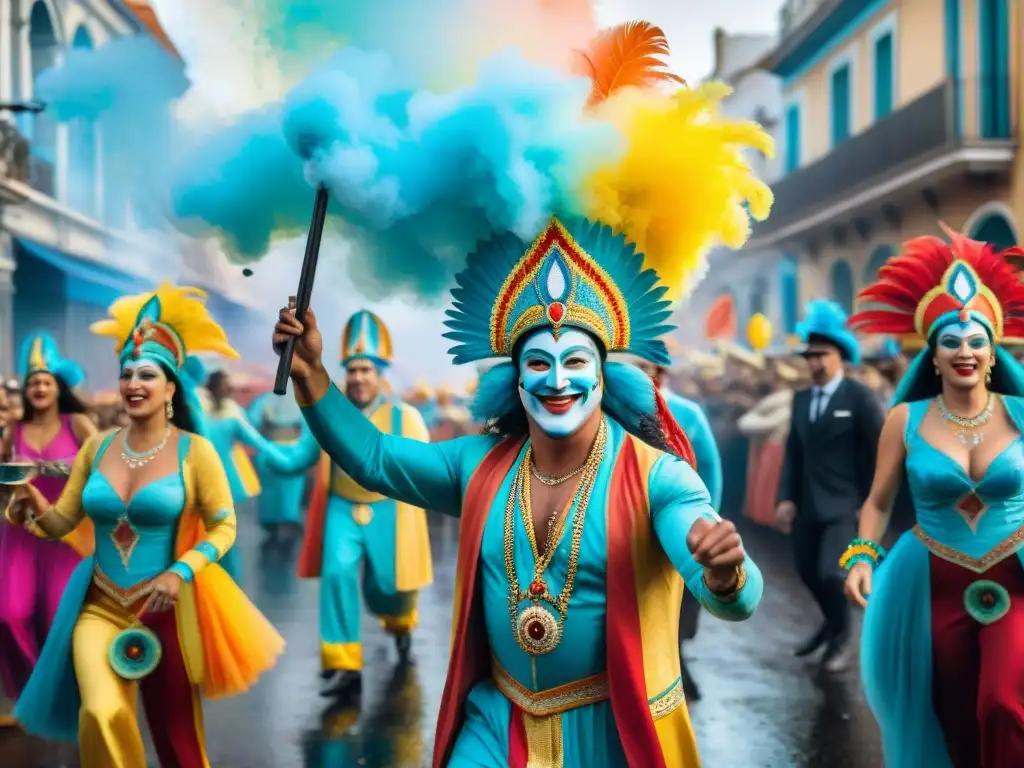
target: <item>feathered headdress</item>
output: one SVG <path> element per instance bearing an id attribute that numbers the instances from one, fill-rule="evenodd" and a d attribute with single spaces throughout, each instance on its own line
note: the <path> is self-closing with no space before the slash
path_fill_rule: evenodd
<path id="1" fill-rule="evenodd" d="M 901 253 L 889 259 L 879 272 L 878 280 L 858 294 L 859 310 L 850 320 L 851 327 L 870 333 L 904 336 L 914 334 L 927 341 L 937 329 L 951 322 L 978 321 L 988 329 L 994 341 L 1024 336 L 1024 286 L 1007 257 L 1024 255 L 1024 249 L 1016 247 L 998 253 L 990 244 L 969 239 L 940 223 L 951 242 L 932 236 L 919 237 L 905 243 Z"/>
<path id="2" fill-rule="evenodd" d="M 806 306 L 803 320 L 797 324 L 796 330 L 803 343 L 809 343 L 812 336 L 818 336 L 829 340 L 839 348 L 843 359 L 854 364 L 859 364 L 861 356 L 860 346 L 855 335 L 848 328 L 848 314 L 836 301 L 819 299 L 810 301 Z"/>
<path id="3" fill-rule="evenodd" d="M 36 331 L 27 336 L 20 347 L 18 373 L 20 380 L 24 382 L 35 373 L 47 373 L 59 377 L 69 388 L 74 389 L 84 382 L 85 375 L 83 369 L 73 361 L 63 358 L 56 340 L 48 332 Z"/>
<path id="4" fill-rule="evenodd" d="M 196 393 L 198 385 L 205 379 L 205 368 L 197 353 L 212 352 L 234 359 L 240 356 L 229 344 L 224 330 L 210 315 L 204 304 L 206 292 L 194 287 L 177 287 L 165 282 L 154 292 L 118 299 L 108 308 L 109 318 L 92 324 L 91 331 L 97 335 L 114 337 L 121 364 L 133 359 L 148 358 L 163 364 L 174 376 L 182 387 L 194 422 L 200 423 L 203 410 Z"/>
<path id="5" fill-rule="evenodd" d="M 989 244 L 970 239 L 940 223 L 950 242 L 934 236 L 919 237 L 905 243 L 900 254 L 890 258 L 880 270 L 878 280 L 858 295 L 859 311 L 850 318 L 850 326 L 873 334 L 889 334 L 907 339 L 919 338 L 924 346 L 911 362 L 896 391 L 893 404 L 930 397 L 938 393 L 941 381 L 932 373 L 930 341 L 939 329 L 951 323 L 977 321 L 988 329 L 995 344 L 995 359 L 1000 363 L 990 369 L 990 391 L 1014 395 L 1024 395 L 1024 369 L 998 341 L 1024 336 L 1024 285 L 1006 257 L 1024 255 L 1024 250 L 1015 247 L 999 253 Z"/>

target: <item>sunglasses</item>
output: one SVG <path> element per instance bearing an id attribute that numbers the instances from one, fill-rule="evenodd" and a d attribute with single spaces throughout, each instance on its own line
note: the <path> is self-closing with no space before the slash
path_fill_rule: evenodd
<path id="1" fill-rule="evenodd" d="M 801 355 L 805 360 L 817 359 L 821 359 L 829 356 L 834 353 L 828 351 L 816 350 L 802 352 Z"/>

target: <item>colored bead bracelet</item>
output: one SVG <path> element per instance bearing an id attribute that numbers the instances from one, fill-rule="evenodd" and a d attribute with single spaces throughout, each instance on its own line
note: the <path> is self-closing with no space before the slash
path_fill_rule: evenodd
<path id="1" fill-rule="evenodd" d="M 874 569 L 880 564 L 886 555 L 885 549 L 880 545 L 871 541 L 857 538 L 853 540 L 848 546 L 839 560 L 839 566 L 847 571 L 859 562 L 868 562 Z"/>

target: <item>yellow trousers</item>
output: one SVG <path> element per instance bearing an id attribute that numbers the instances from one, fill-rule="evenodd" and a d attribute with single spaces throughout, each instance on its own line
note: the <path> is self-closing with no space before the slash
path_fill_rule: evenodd
<path id="1" fill-rule="evenodd" d="M 148 764 L 139 726 L 137 702 L 140 687 L 147 719 L 160 764 L 164 768 L 208 768 L 199 691 L 189 680 L 177 636 L 177 624 L 174 611 L 147 615 L 142 622 L 158 636 L 164 651 L 156 669 L 139 683 L 122 679 L 111 668 L 108 657 L 109 648 L 116 635 L 134 623 L 132 614 L 118 602 L 93 586 L 76 625 L 73 637 L 73 662 L 80 690 L 79 749 L 82 768 L 143 768 Z"/>

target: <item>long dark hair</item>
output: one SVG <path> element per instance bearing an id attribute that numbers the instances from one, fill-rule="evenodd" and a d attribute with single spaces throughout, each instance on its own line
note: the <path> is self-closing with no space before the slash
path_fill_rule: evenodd
<path id="1" fill-rule="evenodd" d="M 82 414 L 87 412 L 87 408 L 84 404 L 66 383 L 62 376 L 55 374 L 45 374 L 54 377 L 57 388 L 57 409 L 59 414 Z M 21 423 L 28 423 L 35 419 L 36 413 L 30 399 L 27 395 L 28 385 L 33 376 L 41 374 L 32 372 L 23 382 L 22 407 L 22 414 Z"/>
<path id="2" fill-rule="evenodd" d="M 161 362 L 161 368 L 169 380 L 174 382 L 176 386 L 171 402 L 173 410 L 172 424 L 180 430 L 192 433 L 198 433 L 197 424 L 185 394 L 185 389 L 177 375 Z"/>
<path id="3" fill-rule="evenodd" d="M 938 334 L 935 332 L 925 348 L 903 376 L 908 378 L 905 388 L 899 386 L 897 400 L 901 402 L 910 402 L 934 398 L 942 393 L 942 377 L 934 372 L 933 359 L 936 353 L 936 341 Z M 996 394 L 1013 395 L 1023 394 L 1020 387 L 1020 368 L 1011 355 L 1000 352 L 1001 348 L 993 343 L 992 345 L 994 360 L 998 359 L 1001 364 L 990 367 L 991 379 L 987 386 L 988 390 Z"/>

